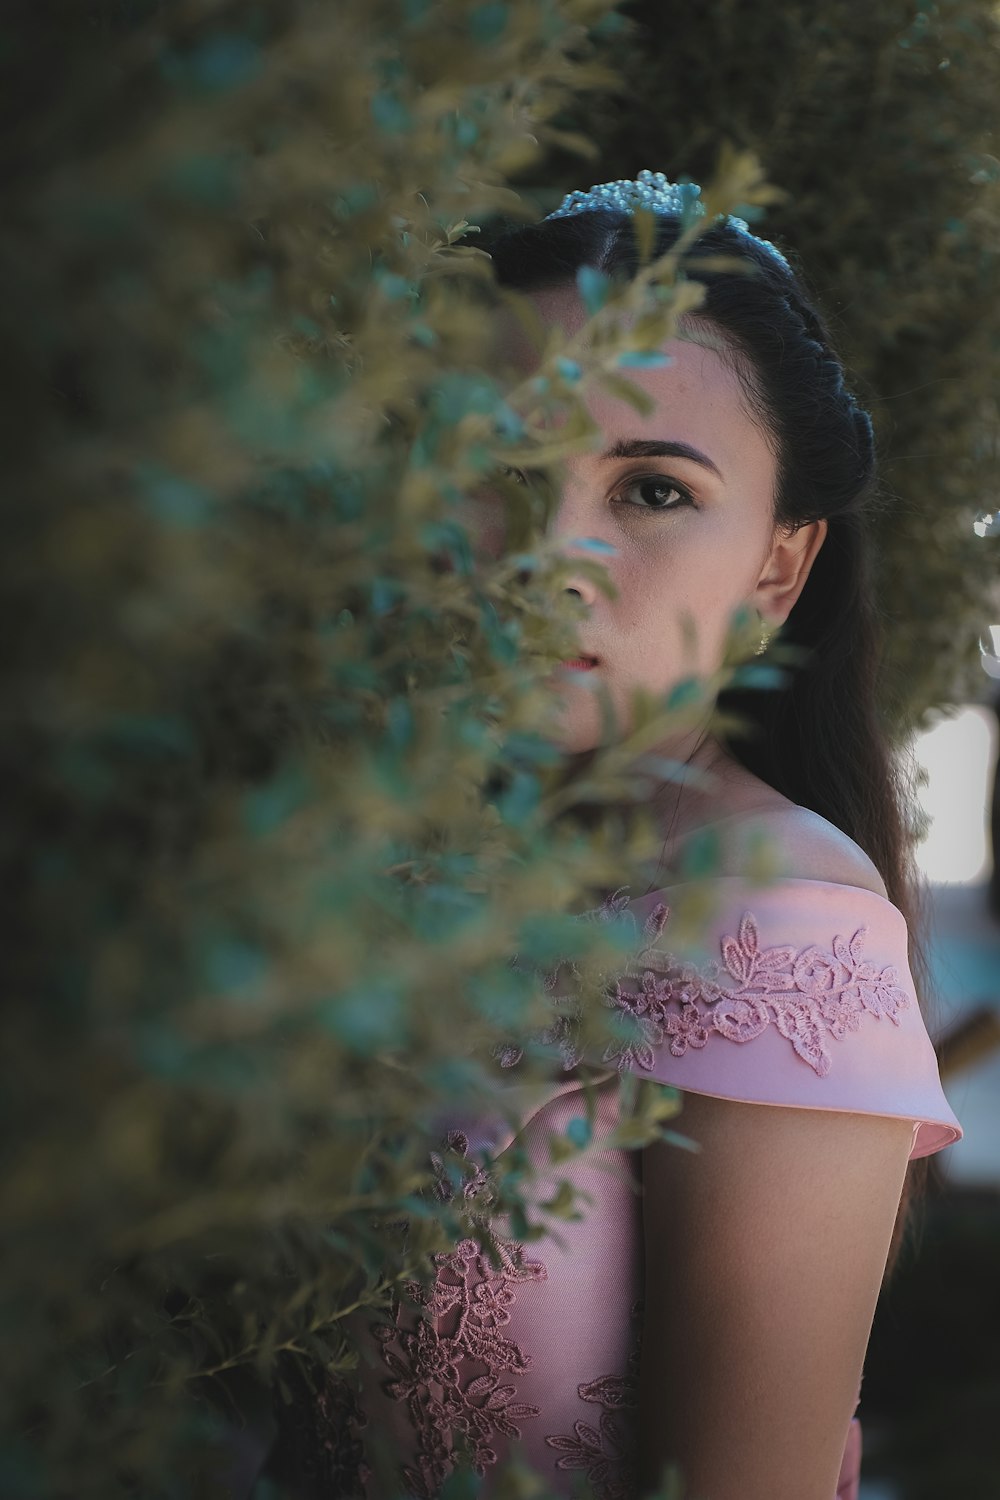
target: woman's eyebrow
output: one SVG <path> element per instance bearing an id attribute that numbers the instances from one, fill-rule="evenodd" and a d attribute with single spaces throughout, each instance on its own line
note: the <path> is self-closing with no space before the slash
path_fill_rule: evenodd
<path id="1" fill-rule="evenodd" d="M 598 461 L 603 462 L 632 458 L 677 457 L 686 458 L 703 466 L 724 482 L 724 476 L 715 463 L 705 454 L 693 446 L 682 441 L 623 438 L 618 440 L 598 456 Z"/>

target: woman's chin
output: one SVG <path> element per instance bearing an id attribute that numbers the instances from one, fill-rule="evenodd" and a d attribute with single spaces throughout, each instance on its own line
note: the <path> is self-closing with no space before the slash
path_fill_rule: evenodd
<path id="1" fill-rule="evenodd" d="M 549 738 L 566 754 L 580 754 L 598 749 L 602 742 L 603 725 L 600 705 L 592 695 L 582 691 L 574 691 L 571 684 L 568 688 L 556 689 L 552 696 Z M 613 734 L 612 739 L 620 738 L 622 732 L 620 728 Z"/>

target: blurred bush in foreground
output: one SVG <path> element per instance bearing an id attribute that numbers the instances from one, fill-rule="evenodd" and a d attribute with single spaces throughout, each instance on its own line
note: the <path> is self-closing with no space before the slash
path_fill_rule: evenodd
<path id="1" fill-rule="evenodd" d="M 614 924 L 581 928 L 571 915 L 658 850 L 651 827 L 610 825 L 584 835 L 558 819 L 566 804 L 543 677 L 576 643 L 557 558 L 541 541 L 545 496 L 509 497 L 510 556 L 482 574 L 472 568 L 460 501 L 517 444 L 539 447 L 554 408 L 578 401 L 573 380 L 504 392 L 484 366 L 493 298 L 486 257 L 456 243 L 474 215 L 522 211 L 505 178 L 556 141 L 592 158 L 592 145 L 549 124 L 566 99 L 622 85 L 598 60 L 606 0 L 482 4 L 262 3 L 23 8 L 4 57 L 6 212 L 0 236 L 6 405 L 2 630 L 10 659 L 3 700 L 4 868 L 10 936 L 3 950 L 3 1439 L 0 1491 L 98 1500 L 225 1493 L 225 1464 L 267 1445 L 270 1403 L 347 1375 L 356 1357 L 339 1328 L 350 1307 L 385 1308 L 394 1287 L 464 1229 L 461 1211 L 433 1197 L 431 1120 L 443 1101 L 505 1102 L 494 1049 L 551 1019 L 551 1002 L 534 974 L 571 948 L 587 979 L 622 956 Z M 630 742 L 593 762 L 582 796 L 628 797 L 637 756 L 665 730 L 663 706 L 644 702 Z M 755 162 L 729 151 L 708 194 L 715 209 L 770 201 Z M 641 1144 L 678 1108 L 669 1090 L 633 1083 L 623 1090 L 624 1128 Z M 560 1065 L 557 1047 L 529 1048 L 529 1078 L 542 1090 Z M 645 337 L 669 336 L 673 270 L 667 272 Z M 499 1186 L 524 1238 L 537 1238 L 514 1181 Z M 612 1022 L 598 1005 L 587 1026 L 598 1047 Z M 574 1211 L 562 1193 L 546 1219 Z"/>

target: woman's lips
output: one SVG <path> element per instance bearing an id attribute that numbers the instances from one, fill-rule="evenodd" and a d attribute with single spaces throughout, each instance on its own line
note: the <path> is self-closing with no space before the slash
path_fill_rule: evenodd
<path id="1" fill-rule="evenodd" d="M 597 665 L 597 659 L 590 657 L 582 657 L 564 661 L 559 664 L 563 667 L 575 670 L 589 670 L 593 668 Z"/>

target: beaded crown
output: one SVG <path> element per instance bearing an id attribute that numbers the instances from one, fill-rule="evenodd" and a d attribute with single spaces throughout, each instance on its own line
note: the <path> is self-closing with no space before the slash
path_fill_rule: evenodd
<path id="1" fill-rule="evenodd" d="M 573 215 L 584 211 L 610 208 L 618 211 L 631 212 L 637 207 L 647 208 L 657 213 L 679 216 L 688 215 L 703 216 L 706 212 L 699 183 L 670 183 L 663 173 L 642 169 L 635 180 L 622 179 L 593 186 L 587 190 L 575 190 L 566 195 L 559 206 L 544 218 L 548 219 Z M 785 256 L 769 241 L 753 233 L 746 221 L 734 215 L 718 215 L 731 226 L 763 246 L 790 272 L 791 267 Z"/>

